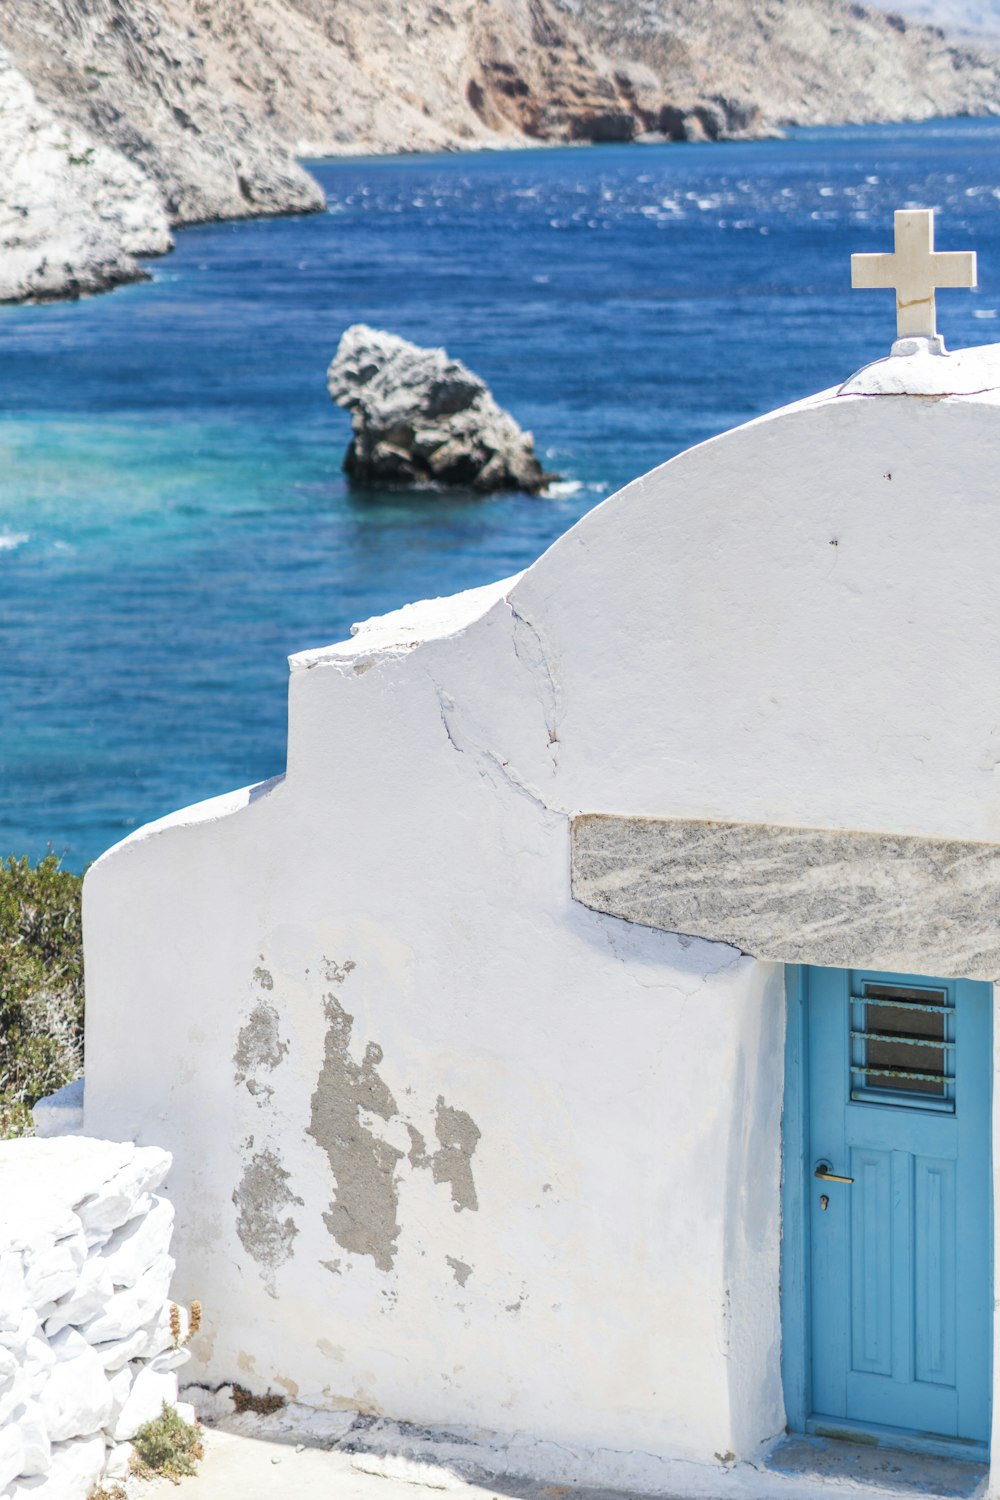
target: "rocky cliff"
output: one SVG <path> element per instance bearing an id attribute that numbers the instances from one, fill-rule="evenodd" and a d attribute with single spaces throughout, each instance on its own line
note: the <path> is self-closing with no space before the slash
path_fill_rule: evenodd
<path id="1" fill-rule="evenodd" d="M 637 103 L 650 111 L 665 92 L 678 103 L 700 99 L 719 106 L 725 126 L 725 105 L 738 108 L 737 126 L 752 112 L 763 125 L 812 124 L 920 119 L 928 116 L 999 112 L 1000 64 L 996 56 L 973 46 L 949 43 L 938 30 L 913 24 L 897 14 L 839 0 L 676 0 L 645 6 L 633 0 L 554 0 L 562 11 L 573 18 L 590 46 L 616 58 L 634 78 Z M 670 130 L 671 110 L 660 111 L 661 128 Z"/>
<path id="2" fill-rule="evenodd" d="M 171 226 L 205 219 L 319 209 L 323 196 L 296 157 L 344 153 L 463 149 L 542 142 L 712 138 L 762 134 L 788 123 L 916 118 L 950 113 L 1000 113 L 1000 59 L 891 14 L 844 0 L 392 0 L 116 0 L 0 0 L 0 301 L 92 291 L 141 274 L 135 257 L 168 249 Z"/>
<path id="3" fill-rule="evenodd" d="M 894 10 L 921 24 L 938 26 L 951 35 L 986 43 L 994 49 L 1000 46 L 1000 0 L 873 0 L 881 9 Z"/>

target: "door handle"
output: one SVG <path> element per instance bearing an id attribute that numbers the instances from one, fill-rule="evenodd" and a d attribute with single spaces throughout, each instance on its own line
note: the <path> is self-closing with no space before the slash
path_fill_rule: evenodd
<path id="1" fill-rule="evenodd" d="M 824 1162 L 820 1162 L 815 1169 L 814 1176 L 824 1182 L 833 1182 L 847 1184 L 851 1184 L 855 1181 L 853 1177 L 834 1174 L 829 1169 L 828 1165 Z"/>

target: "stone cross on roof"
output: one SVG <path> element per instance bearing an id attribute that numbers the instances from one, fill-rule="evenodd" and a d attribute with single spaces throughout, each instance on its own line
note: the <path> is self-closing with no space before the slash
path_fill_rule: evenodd
<path id="1" fill-rule="evenodd" d="M 852 287 L 857 288 L 894 288 L 896 292 L 897 320 L 897 339 L 926 337 L 944 351 L 936 329 L 935 288 L 972 288 L 977 285 L 976 252 L 934 252 L 934 210 L 896 210 L 894 217 L 895 252 L 852 255 Z"/>

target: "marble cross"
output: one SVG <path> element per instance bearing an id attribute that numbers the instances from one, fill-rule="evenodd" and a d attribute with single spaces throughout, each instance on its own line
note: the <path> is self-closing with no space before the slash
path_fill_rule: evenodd
<path id="1" fill-rule="evenodd" d="M 894 217 L 895 253 L 854 254 L 851 258 L 853 288 L 895 288 L 898 338 L 921 337 L 936 340 L 935 288 L 972 288 L 977 285 L 976 252 L 934 252 L 934 209 L 896 210 Z"/>

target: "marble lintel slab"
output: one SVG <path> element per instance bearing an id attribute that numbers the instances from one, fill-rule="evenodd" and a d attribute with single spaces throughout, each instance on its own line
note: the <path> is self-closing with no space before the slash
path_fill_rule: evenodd
<path id="1" fill-rule="evenodd" d="M 773 825 L 584 814 L 572 820 L 572 897 L 591 909 L 654 928 L 721 941 L 763 960 L 989 980 L 1000 978 L 1000 844 Z"/>

